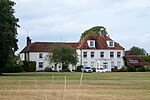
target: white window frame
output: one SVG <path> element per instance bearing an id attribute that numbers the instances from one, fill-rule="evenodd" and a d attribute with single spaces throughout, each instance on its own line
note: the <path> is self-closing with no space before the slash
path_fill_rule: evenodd
<path id="1" fill-rule="evenodd" d="M 83 54 L 83 58 L 87 58 L 87 56 L 88 52 L 86 51 L 84 51 Z M 85 55 L 86 53 L 86 57 Z"/>
<path id="2" fill-rule="evenodd" d="M 43 68 L 44 62 L 39 62 L 38 65 L 39 63 L 39 68 Z"/>
<path id="3" fill-rule="evenodd" d="M 84 67 L 87 67 L 88 66 L 88 62 L 86 61 L 84 61 L 83 64 Z"/>
<path id="4" fill-rule="evenodd" d="M 111 68 L 114 68 L 115 64 L 114 61 L 111 61 Z"/>
<path id="5" fill-rule="evenodd" d="M 91 67 L 90 65 L 91 68 L 95 67 L 95 62 L 93 61 L 91 61 Z"/>
<path id="6" fill-rule="evenodd" d="M 121 58 L 121 52 L 117 52 L 117 58 Z"/>
<path id="7" fill-rule="evenodd" d="M 100 58 L 105 58 L 104 57 L 105 55 L 104 52 L 105 51 L 101 51 L 100 54 Z M 103 57 L 102 56 L 103 53 Z"/>
<path id="8" fill-rule="evenodd" d="M 115 42 L 112 40 L 111 40 L 107 41 L 108 48 L 109 47 L 114 47 Z"/>
<path id="9" fill-rule="evenodd" d="M 117 67 L 120 69 L 122 66 L 121 67 L 121 62 L 119 60 L 117 63 Z"/>
<path id="10" fill-rule="evenodd" d="M 93 51 L 91 51 L 91 58 L 94 58 L 95 56 L 95 52 Z"/>
<path id="11" fill-rule="evenodd" d="M 111 50 L 110 54 L 110 58 L 114 58 L 114 51 L 113 53 Z M 113 56 L 111 56 L 111 52 L 113 55 Z"/>
<path id="12" fill-rule="evenodd" d="M 96 47 L 95 46 L 95 40 L 88 40 L 87 42 L 89 47 L 92 48 Z M 92 44 L 92 45 L 91 46 L 91 44 Z"/>
<path id="13" fill-rule="evenodd" d="M 39 58 L 43 58 L 43 53 L 39 53 Z"/>
<path id="14" fill-rule="evenodd" d="M 103 62 L 103 67 L 104 69 L 108 69 L 108 62 Z"/>

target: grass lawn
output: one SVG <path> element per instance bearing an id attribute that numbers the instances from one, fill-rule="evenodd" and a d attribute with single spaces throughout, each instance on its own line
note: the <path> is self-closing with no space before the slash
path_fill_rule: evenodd
<path id="1" fill-rule="evenodd" d="M 150 73 L 148 72 L 143 72 L 131 73 L 127 72 L 123 73 L 85 73 L 84 72 L 83 77 L 82 85 L 80 81 L 81 73 L 75 72 L 71 73 L 47 72 L 37 72 L 35 73 L 17 73 L 13 74 L 9 73 L 3 75 L 5 76 L 0 76 L 0 100 L 150 100 Z"/>

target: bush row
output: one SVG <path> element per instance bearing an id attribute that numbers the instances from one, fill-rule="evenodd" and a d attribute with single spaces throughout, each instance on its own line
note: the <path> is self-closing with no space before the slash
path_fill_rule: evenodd
<path id="1" fill-rule="evenodd" d="M 23 71 L 23 67 L 19 65 L 15 64 L 16 65 L 8 65 L 2 69 L 2 72 L 5 73 L 11 73 L 22 72 Z"/>
<path id="2" fill-rule="evenodd" d="M 128 66 L 122 66 L 121 70 L 120 68 L 119 70 L 117 66 L 114 66 L 114 68 L 110 69 L 114 72 L 146 72 L 150 71 L 150 66 L 145 66 L 147 65 L 138 67 L 130 66 L 126 67 Z"/>

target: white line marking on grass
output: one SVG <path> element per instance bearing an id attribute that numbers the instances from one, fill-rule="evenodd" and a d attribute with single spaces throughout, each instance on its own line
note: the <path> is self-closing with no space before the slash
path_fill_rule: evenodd
<path id="1" fill-rule="evenodd" d="M 45 92 L 44 95 L 44 100 L 47 100 L 47 97 Z"/>
<path id="2" fill-rule="evenodd" d="M 64 81 L 65 79 L 64 86 L 64 87 L 62 95 L 62 100 L 64 100 L 64 97 L 66 86 L 67 81 L 66 83 L 67 80 L 65 75 L 64 77 Z"/>
<path id="3" fill-rule="evenodd" d="M 51 85 L 53 85 L 54 75 L 53 73 L 51 81 Z"/>
<path id="4" fill-rule="evenodd" d="M 35 85 L 37 93 L 37 97 L 39 97 L 38 85 L 36 78 L 34 78 Z"/>
<path id="5" fill-rule="evenodd" d="M 81 93 L 80 89 L 82 85 L 83 81 L 83 73 L 82 71 L 80 78 L 80 83 L 78 88 L 77 99 L 78 100 L 79 100 L 79 94 Z"/>

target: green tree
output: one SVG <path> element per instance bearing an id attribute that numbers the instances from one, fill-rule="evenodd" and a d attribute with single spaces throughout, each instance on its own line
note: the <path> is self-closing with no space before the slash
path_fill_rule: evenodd
<path id="1" fill-rule="evenodd" d="M 135 52 L 139 55 L 145 55 L 147 52 L 142 48 L 137 47 L 133 46 L 130 50 Z"/>
<path id="2" fill-rule="evenodd" d="M 149 56 L 141 55 L 140 54 L 140 58 L 144 60 L 145 62 L 149 62 L 150 64 L 150 57 Z"/>
<path id="3" fill-rule="evenodd" d="M 56 45 L 52 47 L 51 48 L 50 52 L 49 53 L 47 61 L 48 60 L 51 64 L 53 62 L 57 64 L 60 63 L 62 63 L 62 69 L 65 70 L 67 69 L 69 64 L 71 64 L 76 65 L 78 61 L 77 56 L 76 50 L 71 47 L 68 45 L 63 44 L 59 44 L 57 45 Z"/>
<path id="4" fill-rule="evenodd" d="M 15 12 L 13 8 L 13 6 L 16 4 L 12 1 L 8 0 L 0 0 L 0 71 L 1 73 L 2 68 L 6 66 L 9 62 L 14 56 L 15 51 L 17 51 L 18 47 L 17 42 L 19 41 L 16 39 L 17 35 L 17 27 L 18 27 L 20 26 L 16 23 L 20 20 L 17 18 L 16 18 L 14 14 Z"/>
<path id="5" fill-rule="evenodd" d="M 105 35 L 108 34 L 106 30 L 107 29 L 102 26 L 96 26 L 94 27 L 90 28 L 92 29 L 87 30 L 83 33 L 82 34 L 80 38 L 81 39 L 85 37 L 87 35 L 100 34 L 101 33 L 101 34 Z M 101 31 L 101 32 L 100 32 L 100 31 Z"/>

